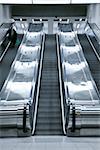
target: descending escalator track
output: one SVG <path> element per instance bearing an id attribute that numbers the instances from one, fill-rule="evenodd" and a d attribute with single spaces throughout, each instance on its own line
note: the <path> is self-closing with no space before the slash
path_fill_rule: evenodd
<path id="1" fill-rule="evenodd" d="M 80 33 L 78 36 L 78 37 L 83 49 L 84 54 L 87 61 L 89 65 L 89 67 L 91 71 L 93 78 L 97 86 L 99 92 L 100 94 L 100 62 L 96 56 L 94 51 L 92 47 L 89 42 L 87 37 L 86 34 L 81 35 Z M 96 41 L 91 41 L 95 43 L 92 44 L 96 44 Z"/>
<path id="2" fill-rule="evenodd" d="M 59 84 L 59 80 L 57 62 L 57 50 L 56 39 L 56 35 L 46 35 L 45 43 L 44 48 L 44 54 L 43 59 L 42 72 L 41 79 L 39 96 L 38 103 L 37 115 L 36 122 L 35 135 L 63 135 L 62 123 L 61 110 L 60 97 Z"/>

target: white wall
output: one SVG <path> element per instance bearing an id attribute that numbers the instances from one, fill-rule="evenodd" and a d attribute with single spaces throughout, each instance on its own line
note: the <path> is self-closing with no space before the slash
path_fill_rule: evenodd
<path id="1" fill-rule="evenodd" d="M 100 28 L 100 4 L 91 4 L 88 6 L 87 17 L 90 23 L 96 23 Z"/>

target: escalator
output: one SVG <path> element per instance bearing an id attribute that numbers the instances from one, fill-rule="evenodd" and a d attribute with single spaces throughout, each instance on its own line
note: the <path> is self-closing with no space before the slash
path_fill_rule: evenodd
<path id="1" fill-rule="evenodd" d="M 36 124 L 35 135 L 63 135 L 62 125 L 61 108 L 60 99 L 59 82 L 57 60 L 57 50 L 56 39 L 56 35 L 46 35 L 46 38 L 44 48 L 43 64 L 41 80 L 40 87 L 39 100 L 38 104 L 37 117 Z"/>
<path id="2" fill-rule="evenodd" d="M 60 30 L 60 27 L 59 29 L 59 36 L 60 46 L 61 62 L 62 70 L 64 86 L 65 96 L 65 110 L 66 124 L 66 128 L 67 136 L 100 136 L 100 100 L 99 96 L 100 86 L 100 63 L 94 51 L 92 46 L 90 44 L 86 35 L 82 34 L 78 35 L 77 39 L 77 34 L 74 30 L 70 31 Z M 67 27 L 71 24 L 67 24 L 63 26 L 63 22 L 60 26 L 68 28 Z"/>
<path id="3" fill-rule="evenodd" d="M 5 55 L 0 63 L 0 90 L 0 137 L 7 137 L 26 136 L 30 136 L 32 128 L 31 124 L 32 120 L 32 113 L 34 110 L 34 106 L 33 108 L 34 102 L 34 95 L 38 69 L 39 63 L 40 54 L 42 42 L 42 36 L 40 32 L 27 32 L 23 35 L 18 33 L 17 39 L 17 43 L 16 41 L 15 47 L 10 46 Z"/>

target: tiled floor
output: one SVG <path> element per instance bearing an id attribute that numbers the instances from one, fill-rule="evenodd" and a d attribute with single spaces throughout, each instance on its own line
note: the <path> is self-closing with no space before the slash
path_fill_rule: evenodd
<path id="1" fill-rule="evenodd" d="M 34 137 L 20 138 L 4 138 L 0 139 L 0 150 L 99 150 L 100 148 L 100 138 L 82 138 L 84 137 L 76 138 L 72 138 L 64 136 L 32 136 Z"/>

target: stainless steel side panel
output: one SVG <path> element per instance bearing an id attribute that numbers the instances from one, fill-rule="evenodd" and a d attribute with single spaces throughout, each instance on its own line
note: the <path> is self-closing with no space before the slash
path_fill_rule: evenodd
<path id="1" fill-rule="evenodd" d="M 75 128 L 74 132 L 72 129 L 73 123 L 73 114 L 72 105 L 70 109 L 69 121 L 68 125 L 66 129 L 67 129 L 67 135 L 70 136 L 100 136 L 100 105 L 96 105 L 92 106 L 93 105 L 88 106 L 84 106 L 80 105 L 81 106 L 76 106 L 75 111 Z"/>
<path id="2" fill-rule="evenodd" d="M 26 105 L 21 104 L 23 105 L 4 106 L 0 106 L 0 137 L 3 137 L 16 136 L 14 137 L 19 136 L 30 136 L 31 134 L 30 118 L 29 113 L 29 107 L 30 106 Z"/>

